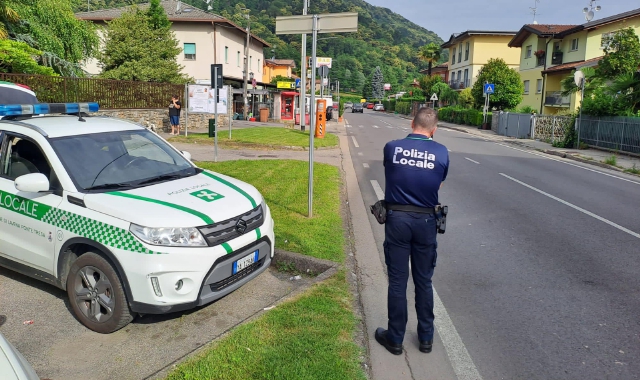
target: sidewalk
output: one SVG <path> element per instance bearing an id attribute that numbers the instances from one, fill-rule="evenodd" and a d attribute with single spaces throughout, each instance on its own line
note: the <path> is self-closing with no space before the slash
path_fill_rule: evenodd
<path id="1" fill-rule="evenodd" d="M 576 149 L 554 147 L 550 144 L 539 140 L 521 139 L 512 138 L 499 135 L 491 130 L 481 130 L 476 127 L 443 122 L 439 122 L 440 127 L 456 130 L 462 132 L 471 134 L 492 140 L 506 142 L 526 148 L 557 156 L 614 170 L 632 172 L 638 169 L 640 175 L 640 158 L 610 152 L 591 148 L 582 150 Z M 612 160 L 612 156 L 615 157 L 615 166 L 604 162 L 608 160 Z"/>

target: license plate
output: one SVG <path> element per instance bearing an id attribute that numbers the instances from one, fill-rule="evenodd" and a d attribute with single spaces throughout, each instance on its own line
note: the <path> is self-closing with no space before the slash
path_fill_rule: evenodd
<path id="1" fill-rule="evenodd" d="M 257 250 L 252 253 L 240 259 L 233 263 L 233 274 L 235 274 L 251 265 L 252 264 L 258 261 L 259 254 L 259 250 Z"/>

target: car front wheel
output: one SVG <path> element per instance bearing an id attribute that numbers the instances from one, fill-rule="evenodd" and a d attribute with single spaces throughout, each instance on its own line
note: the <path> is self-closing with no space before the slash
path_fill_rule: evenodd
<path id="1" fill-rule="evenodd" d="M 92 252 L 87 252 L 78 258 L 73 264 L 67 278 L 67 292 L 71 305 L 78 320 L 88 328 L 99 333 L 108 334 L 116 331 L 130 323 L 133 319 L 134 315 L 129 308 L 125 293 L 120 278 L 110 263 L 100 255 Z"/>

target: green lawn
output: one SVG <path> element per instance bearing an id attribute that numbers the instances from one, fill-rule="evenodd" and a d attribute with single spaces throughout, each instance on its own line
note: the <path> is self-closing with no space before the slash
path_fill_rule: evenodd
<path id="1" fill-rule="evenodd" d="M 307 379 L 311 380 L 366 379 L 359 364 L 360 348 L 352 341 L 357 321 L 351 310 L 352 297 L 343 270 L 331 278 L 313 287 L 297 299 L 285 303 L 266 313 L 255 321 L 238 327 L 223 339 L 214 343 L 201 354 L 181 364 L 168 376 L 167 380 L 190 379 L 278 379 Z"/>
<path id="2" fill-rule="evenodd" d="M 197 162 L 200 167 L 222 173 L 252 184 L 262 193 L 271 209 L 275 223 L 276 247 L 289 251 L 338 262 L 344 262 L 344 233 L 340 211 L 340 189 L 341 181 L 338 168 L 330 165 L 318 163 L 314 164 L 314 193 L 313 218 L 307 218 L 308 196 L 308 162 L 293 160 L 241 160 L 215 163 L 207 162 Z"/>
<path id="3" fill-rule="evenodd" d="M 287 147 L 309 147 L 309 131 L 304 132 L 285 128 L 275 127 L 252 127 L 232 130 L 232 138 L 228 139 L 228 131 L 218 130 L 218 144 L 223 147 L 232 148 L 242 147 L 245 148 L 268 149 L 275 149 Z M 177 136 L 169 138 L 168 141 L 172 143 L 185 143 L 214 144 L 214 139 L 209 137 L 207 133 L 189 133 L 187 137 L 183 136 Z M 324 138 L 314 138 L 314 145 L 316 148 L 323 147 L 334 147 L 338 145 L 338 136 L 331 134 L 326 134 Z"/>

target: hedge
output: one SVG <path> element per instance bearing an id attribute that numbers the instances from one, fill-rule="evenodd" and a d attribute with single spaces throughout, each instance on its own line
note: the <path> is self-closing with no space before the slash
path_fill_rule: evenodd
<path id="1" fill-rule="evenodd" d="M 465 109 L 453 107 L 445 107 L 438 110 L 438 119 L 441 121 L 450 122 L 456 124 L 462 124 L 476 126 L 481 126 L 483 123 L 483 112 L 473 109 Z M 492 116 L 490 112 L 487 119 L 487 123 L 491 124 Z"/>
<path id="2" fill-rule="evenodd" d="M 411 114 L 412 102 L 410 102 L 398 100 L 395 105 L 395 111 L 401 114 L 407 115 Z"/>

